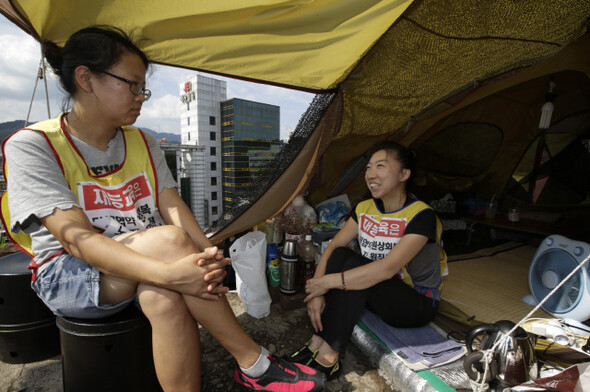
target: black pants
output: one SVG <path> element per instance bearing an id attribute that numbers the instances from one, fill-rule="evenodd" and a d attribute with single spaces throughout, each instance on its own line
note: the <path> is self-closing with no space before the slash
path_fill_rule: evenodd
<path id="1" fill-rule="evenodd" d="M 383 321 L 394 327 L 417 327 L 425 325 L 433 319 L 438 308 L 438 302 L 419 293 L 395 276 L 394 278 L 381 282 L 367 289 L 345 291 L 337 289 L 331 290 L 325 295 L 326 305 L 322 315 L 323 331 L 318 333 L 333 349 L 339 352 L 343 352 L 356 324 L 365 308 L 380 316 Z M 370 263 L 372 261 L 345 247 L 341 247 L 334 250 L 327 264 L 326 274 L 337 273 Z"/>

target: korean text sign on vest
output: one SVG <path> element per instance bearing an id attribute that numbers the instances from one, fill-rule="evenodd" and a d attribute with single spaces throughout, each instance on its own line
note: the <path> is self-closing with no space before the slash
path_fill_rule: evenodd
<path id="1" fill-rule="evenodd" d="M 156 210 L 153 190 L 144 172 L 140 173 L 117 185 L 103 186 L 95 182 L 87 181 L 77 182 L 78 196 L 81 206 L 93 225 L 104 230 L 104 234 L 110 237 L 123 233 L 157 226 L 162 224 L 159 214 L 154 214 Z"/>
<path id="2" fill-rule="evenodd" d="M 363 256 L 375 261 L 383 259 L 401 239 L 405 230 L 407 222 L 406 218 L 383 218 L 379 220 L 374 216 L 362 213 L 360 216 L 359 223 L 359 245 L 362 251 Z"/>

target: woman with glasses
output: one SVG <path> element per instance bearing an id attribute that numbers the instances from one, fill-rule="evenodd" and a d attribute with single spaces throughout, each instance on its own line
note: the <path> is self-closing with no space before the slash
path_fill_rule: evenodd
<path id="1" fill-rule="evenodd" d="M 246 335 L 237 321 L 224 295 L 228 290 L 222 283 L 229 260 L 207 239 L 193 215 L 176 191 L 176 184 L 153 137 L 132 126 L 140 114 L 143 103 L 150 98 L 151 92 L 146 87 L 146 71 L 150 64 L 144 53 L 119 29 L 93 27 L 80 30 L 71 36 L 62 49 L 49 41 L 43 44 L 44 54 L 69 98 L 70 108 L 57 118 L 41 122 L 13 133 L 3 144 L 7 192 L 3 201 L 2 215 L 13 240 L 32 255 L 33 289 L 57 316 L 82 318 L 99 318 L 115 314 L 137 300 L 152 326 L 154 360 L 159 382 L 165 391 L 199 391 L 201 382 L 199 323 L 231 353 L 238 363 L 233 375 L 239 383 L 254 389 L 303 391 L 322 390 L 325 376 L 305 366 L 293 365 L 276 358 Z"/>

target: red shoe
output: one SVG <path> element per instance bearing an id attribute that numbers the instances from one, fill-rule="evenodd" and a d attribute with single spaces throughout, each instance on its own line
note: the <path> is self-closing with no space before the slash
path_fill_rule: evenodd
<path id="1" fill-rule="evenodd" d="M 257 391 L 288 392 L 316 392 L 323 391 L 326 377 L 323 373 L 301 364 L 295 363 L 290 363 L 284 360 L 268 354 L 268 358 L 271 362 L 269 367 L 265 373 L 258 378 L 251 378 L 244 374 L 237 365 L 234 371 L 234 377 L 237 383 Z"/>

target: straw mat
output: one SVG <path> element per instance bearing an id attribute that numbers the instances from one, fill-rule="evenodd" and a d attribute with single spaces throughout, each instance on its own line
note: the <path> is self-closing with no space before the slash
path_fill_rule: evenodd
<path id="1" fill-rule="evenodd" d="M 528 271 L 536 248 L 529 245 L 515 246 L 508 246 L 475 255 L 469 259 L 448 263 L 449 274 L 445 279 L 442 294 L 442 299 L 454 305 L 469 316 L 475 316 L 476 320 L 487 323 L 493 323 L 499 320 L 510 320 L 517 323 L 534 308 L 522 301 L 522 297 L 530 294 L 528 279 Z M 541 309 L 534 314 L 535 317 L 552 317 Z"/>

